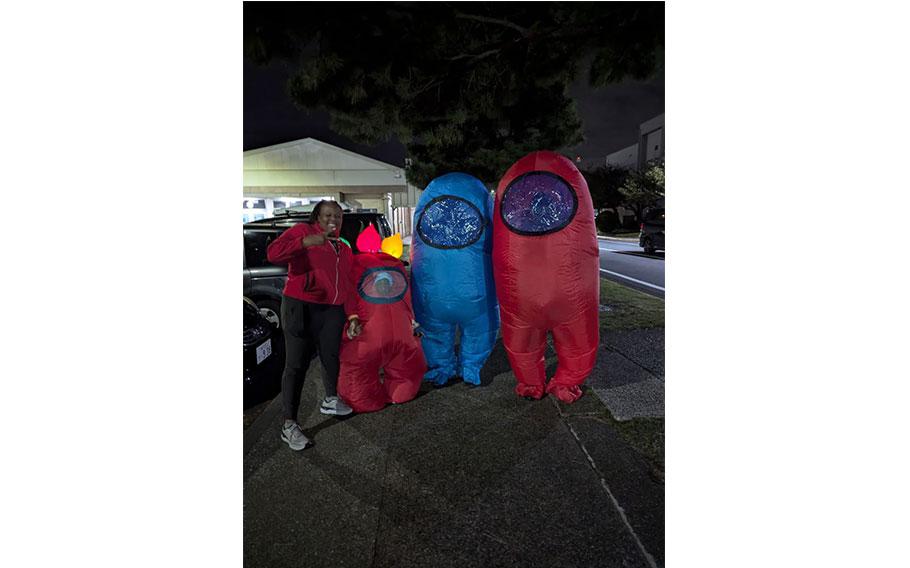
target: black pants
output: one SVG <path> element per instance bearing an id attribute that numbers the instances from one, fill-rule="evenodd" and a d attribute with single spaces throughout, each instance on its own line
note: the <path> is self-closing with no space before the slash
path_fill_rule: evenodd
<path id="1" fill-rule="evenodd" d="M 326 396 L 337 396 L 337 383 L 340 365 L 339 353 L 343 330 L 346 318 L 343 306 L 310 303 L 283 295 L 281 306 L 281 321 L 283 325 L 286 348 L 286 362 L 282 378 L 282 397 L 285 419 L 297 420 L 303 384 L 311 360 L 318 351 L 324 370 L 323 379 Z"/>

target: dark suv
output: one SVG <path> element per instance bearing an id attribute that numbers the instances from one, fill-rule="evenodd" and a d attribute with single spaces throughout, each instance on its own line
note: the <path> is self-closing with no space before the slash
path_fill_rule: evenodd
<path id="1" fill-rule="evenodd" d="M 645 253 L 652 254 L 657 250 L 665 250 L 665 231 L 664 227 L 665 219 L 665 208 L 653 209 L 644 215 L 644 221 L 640 227 L 640 240 L 639 245 L 643 248 Z"/>
<path id="2" fill-rule="evenodd" d="M 243 274 L 244 286 L 243 295 L 249 298 L 258 305 L 261 313 L 274 325 L 280 328 L 280 306 L 282 293 L 287 277 L 287 265 L 274 265 L 268 262 L 266 254 L 268 245 L 287 229 L 299 223 L 309 222 L 309 213 L 289 213 L 275 217 L 243 223 L 244 247 L 244 259 Z M 373 225 L 383 238 L 391 236 L 391 229 L 383 213 L 343 210 L 341 237 L 349 242 L 354 253 L 358 252 L 356 245 L 357 236 L 369 225 Z"/>

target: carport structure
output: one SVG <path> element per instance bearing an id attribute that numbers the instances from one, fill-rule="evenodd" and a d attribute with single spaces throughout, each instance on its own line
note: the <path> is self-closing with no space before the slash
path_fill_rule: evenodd
<path id="1" fill-rule="evenodd" d="M 396 209 L 414 207 L 418 192 L 412 187 L 410 191 L 405 178 L 404 168 L 379 161 L 312 138 L 311 137 L 243 152 L 244 198 L 316 197 L 326 196 L 364 208 L 376 208 L 393 221 L 392 200 Z M 414 204 L 408 203 L 410 197 L 414 197 Z M 394 217 L 401 217 L 399 210 Z"/>

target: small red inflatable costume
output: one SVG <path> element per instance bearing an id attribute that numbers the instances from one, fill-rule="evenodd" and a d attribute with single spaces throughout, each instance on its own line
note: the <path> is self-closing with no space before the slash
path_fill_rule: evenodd
<path id="1" fill-rule="evenodd" d="M 567 158 L 552 152 L 542 151 L 529 154 L 514 164 L 501 179 L 496 192 L 493 222 L 493 273 L 500 306 L 502 336 L 509 360 L 518 381 L 515 391 L 518 395 L 538 399 L 547 391 L 568 404 L 577 400 L 582 394 L 580 387 L 594 367 L 599 343 L 599 255 L 592 202 L 586 182 L 581 174 Z M 558 368 L 550 383 L 546 383 L 544 355 L 548 330 L 552 333 L 558 358 Z"/>
<path id="2" fill-rule="evenodd" d="M 338 393 L 356 412 L 362 413 L 380 410 L 388 403 L 403 403 L 411 400 L 416 396 L 427 367 L 419 338 L 415 336 L 412 324 L 414 318 L 408 281 L 403 264 L 396 258 L 384 253 L 362 253 L 354 256 L 353 275 L 356 283 L 357 313 L 362 324 L 362 333 L 354 339 L 343 338 L 340 354 L 340 372 L 338 382 Z M 384 382 L 380 382 L 379 369 L 384 369 Z M 365 250 L 358 238 L 358 249 Z"/>

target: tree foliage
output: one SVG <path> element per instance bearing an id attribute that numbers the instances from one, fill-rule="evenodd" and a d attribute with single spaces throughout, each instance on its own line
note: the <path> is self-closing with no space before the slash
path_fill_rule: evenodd
<path id="1" fill-rule="evenodd" d="M 568 89 L 584 62 L 591 61 L 586 73 L 591 84 L 600 86 L 629 77 L 644 79 L 663 62 L 663 3 L 526 2 L 468 3 L 336 3 L 310 2 L 306 3 L 244 3 L 244 55 L 260 65 L 280 59 L 294 68 L 287 90 L 293 101 L 303 109 L 324 109 L 330 112 L 333 130 L 360 143 L 373 144 L 396 137 L 403 143 L 412 162 L 407 179 L 419 187 L 447 171 L 464 170 L 492 184 L 517 159 L 531 150 L 564 148 L 582 142 L 582 125 Z"/>
<path id="2" fill-rule="evenodd" d="M 622 204 L 624 197 L 620 190 L 630 173 L 629 169 L 607 165 L 583 172 L 590 192 L 595 209 L 614 208 Z"/>
<path id="3" fill-rule="evenodd" d="M 648 163 L 646 167 L 639 171 L 631 172 L 619 190 L 623 196 L 625 202 L 635 209 L 637 215 L 640 220 L 644 209 L 654 204 L 665 195 L 665 171 L 663 160 Z"/>

